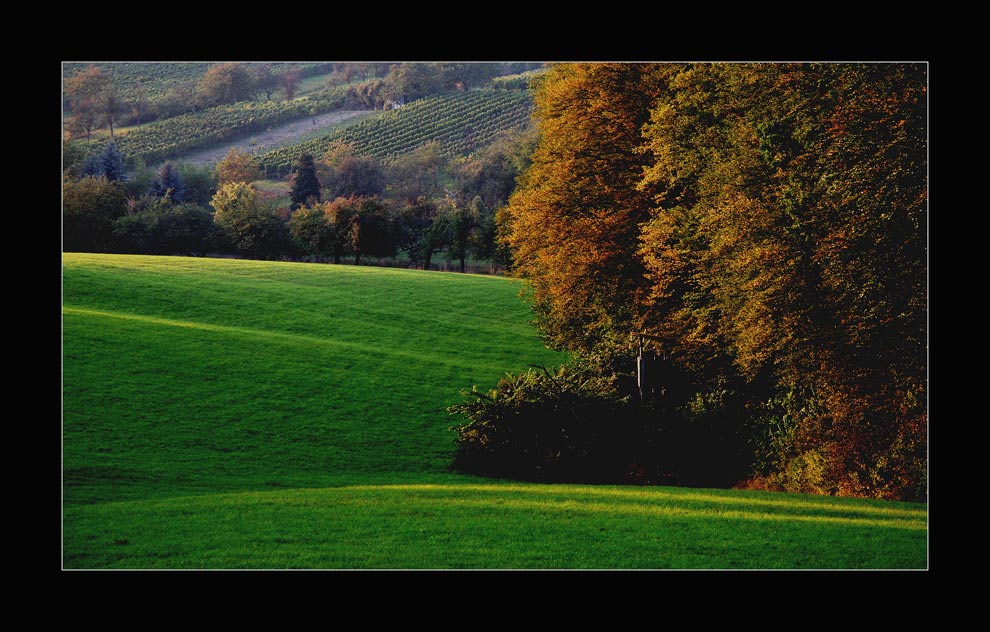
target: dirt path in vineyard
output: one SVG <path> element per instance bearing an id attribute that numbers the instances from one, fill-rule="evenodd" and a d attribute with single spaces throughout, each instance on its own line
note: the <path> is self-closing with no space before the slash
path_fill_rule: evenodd
<path id="1" fill-rule="evenodd" d="M 263 147 L 265 151 L 294 141 L 300 137 L 369 112 L 365 110 L 342 110 L 305 118 L 273 128 L 269 131 L 261 131 L 236 141 L 214 146 L 208 149 L 195 151 L 172 159 L 201 166 L 215 163 L 222 159 L 232 147 L 244 152 L 253 153 Z"/>

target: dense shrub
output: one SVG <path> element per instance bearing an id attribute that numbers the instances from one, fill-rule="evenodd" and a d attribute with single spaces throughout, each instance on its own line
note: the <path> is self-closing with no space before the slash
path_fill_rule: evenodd
<path id="1" fill-rule="evenodd" d="M 215 245 L 217 230 L 211 213 L 203 207 L 193 204 L 172 204 L 166 200 L 156 199 L 145 210 L 118 218 L 113 224 L 114 251 L 119 252 L 139 254 L 186 255 L 204 255 Z"/>
<path id="2" fill-rule="evenodd" d="M 218 184 L 217 176 L 207 167 L 186 163 L 179 163 L 176 168 L 177 174 L 183 184 L 184 190 L 184 197 L 183 201 L 200 206 L 207 206 L 216 192 Z"/>
<path id="3" fill-rule="evenodd" d="M 323 203 L 315 203 L 314 205 L 300 208 L 293 213 L 288 223 L 288 229 L 297 248 L 300 253 L 318 258 L 322 258 L 332 255 L 334 250 L 334 229 L 327 217 Z"/>
<path id="4" fill-rule="evenodd" d="M 216 210 L 215 221 L 223 232 L 223 237 L 235 248 L 238 253 L 251 258 L 276 259 L 293 253 L 293 244 L 285 223 L 275 215 L 270 205 L 261 200 L 253 186 L 243 183 L 226 183 L 219 188 L 211 203 Z"/>
<path id="5" fill-rule="evenodd" d="M 636 461 L 636 456 L 617 449 L 621 443 L 630 443 L 631 424 L 615 420 L 616 413 L 629 407 L 617 394 L 612 383 L 592 375 L 586 369 L 564 366 L 552 372 L 534 369 L 502 378 L 494 390 L 486 393 L 475 390 L 466 393 L 468 402 L 449 407 L 449 412 L 466 417 L 470 422 L 457 428 L 459 449 L 455 462 L 455 469 L 482 475 L 539 481 L 603 482 L 622 480 L 627 467 Z"/>
<path id="6" fill-rule="evenodd" d="M 125 214 L 127 210 L 127 200 L 123 188 L 117 183 L 112 183 L 103 178 L 86 177 L 76 181 L 69 179 L 63 180 L 63 205 L 62 210 L 63 250 L 68 251 L 91 252 L 108 252 L 111 247 L 112 226 L 114 221 Z"/>
<path id="7" fill-rule="evenodd" d="M 466 402 L 448 408 L 449 413 L 465 417 L 469 421 L 455 429 L 459 436 L 454 468 L 468 473 L 533 481 L 647 484 L 674 484 L 713 487 L 730 487 L 748 476 L 754 458 L 749 429 L 739 427 L 740 414 L 750 400 L 747 385 L 722 383 L 708 386 L 695 383 L 671 361 L 658 365 L 663 374 L 655 396 L 641 402 L 634 372 L 635 358 L 617 348 L 594 355 L 584 354 L 573 363 L 551 371 L 542 368 L 502 378 L 492 392 L 465 391 Z"/>

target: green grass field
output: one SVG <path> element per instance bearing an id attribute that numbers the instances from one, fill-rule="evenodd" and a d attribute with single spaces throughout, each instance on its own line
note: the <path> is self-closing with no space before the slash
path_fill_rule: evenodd
<path id="1" fill-rule="evenodd" d="M 502 373 L 563 359 L 539 343 L 515 282 L 503 278 L 380 268 L 186 258 L 69 254 L 63 257 L 63 563 L 66 568 L 924 568 L 928 562 L 926 505 L 727 490 L 531 484 L 478 478 L 449 472 L 454 443 L 445 406 L 459 401 L 461 388 L 489 388 Z"/>

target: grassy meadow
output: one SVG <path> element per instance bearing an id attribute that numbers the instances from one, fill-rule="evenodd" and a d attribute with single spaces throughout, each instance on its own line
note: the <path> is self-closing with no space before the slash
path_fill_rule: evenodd
<path id="1" fill-rule="evenodd" d="M 924 568 L 928 562 L 926 505 L 730 490 L 533 484 L 485 479 L 449 472 L 455 441 L 445 406 L 459 402 L 462 388 L 490 388 L 503 373 L 565 358 L 543 347 L 518 296 L 519 284 L 506 278 L 377 268 L 233 260 L 67 253 L 63 257 L 63 563 L 66 568 Z"/>

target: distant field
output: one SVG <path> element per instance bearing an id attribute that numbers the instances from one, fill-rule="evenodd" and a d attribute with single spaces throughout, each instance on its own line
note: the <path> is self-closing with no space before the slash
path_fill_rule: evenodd
<path id="1" fill-rule="evenodd" d="M 70 254 L 63 256 L 63 563 L 68 568 L 915 568 L 926 566 L 926 505 L 724 490 L 521 484 L 450 473 L 454 444 L 445 407 L 460 400 L 461 388 L 489 388 L 502 373 L 563 359 L 539 343 L 516 283 L 504 278 L 366 267 L 187 258 Z"/>

